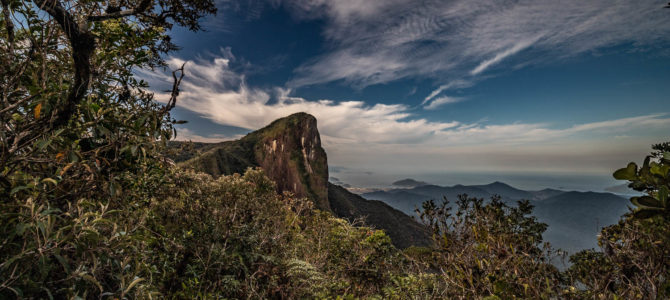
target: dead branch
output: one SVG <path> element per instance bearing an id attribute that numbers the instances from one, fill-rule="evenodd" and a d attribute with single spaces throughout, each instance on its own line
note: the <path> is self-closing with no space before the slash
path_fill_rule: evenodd
<path id="1" fill-rule="evenodd" d="M 163 110 L 163 114 L 165 114 L 170 111 L 175 107 L 176 103 L 179 93 L 179 86 L 184 76 L 184 67 L 186 63 L 184 63 L 181 67 L 173 71 L 172 74 L 174 80 L 170 98 Z M 176 74 L 179 70 L 180 75 L 178 78 Z"/>

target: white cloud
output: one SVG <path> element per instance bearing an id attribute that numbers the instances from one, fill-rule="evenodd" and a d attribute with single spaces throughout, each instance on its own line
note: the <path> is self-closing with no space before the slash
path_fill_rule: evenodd
<path id="1" fill-rule="evenodd" d="M 296 70 L 296 78 L 290 82 L 291 87 L 343 80 L 357 86 L 364 86 L 387 82 L 408 77 L 427 77 L 444 82 L 456 80 L 474 80 L 496 67 L 504 69 L 503 62 L 530 64 L 555 63 L 561 59 L 615 45 L 626 44 L 642 47 L 667 43 L 670 38 L 670 21 L 661 1 L 601 0 L 586 1 L 572 0 L 563 1 L 539 0 L 488 1 L 484 0 L 428 1 L 395 0 L 377 1 L 355 0 L 283 0 L 284 4 L 299 18 L 322 18 L 326 20 L 324 32 L 330 51 L 304 64 Z M 518 55 L 523 50 L 524 56 Z"/>
<path id="2" fill-rule="evenodd" d="M 194 60 L 186 62 L 186 71 L 177 105 L 194 112 L 219 124 L 256 130 L 276 119 L 298 112 L 308 112 L 316 117 L 324 145 L 329 155 L 329 161 L 336 165 L 372 169 L 466 169 L 470 170 L 492 168 L 540 168 L 545 171 L 554 168 L 572 168 L 577 171 L 586 168 L 609 168 L 616 160 L 624 161 L 637 157 L 630 155 L 647 149 L 652 137 L 664 136 L 670 126 L 670 117 L 664 114 L 656 114 L 581 124 L 563 128 L 553 128 L 550 124 L 528 123 L 496 124 L 476 123 L 466 124 L 455 121 L 437 122 L 416 116 L 410 107 L 399 104 L 380 104 L 368 105 L 361 101 L 310 100 L 291 96 L 291 90 L 280 88 L 265 90 L 248 87 L 243 75 L 234 72 L 225 58 L 220 57 L 210 60 Z M 165 85 L 172 80 L 171 75 L 146 70 L 139 73 L 154 86 Z M 195 132 L 183 130 L 178 133 L 182 139 L 198 141 L 218 141 L 231 138 L 224 136 L 200 136 Z M 426 109 L 459 100 L 444 96 L 432 99 Z M 171 66 L 181 65 L 184 61 L 175 57 L 167 59 Z M 156 99 L 163 102 L 169 95 L 156 92 Z M 623 135 L 635 137 L 625 139 L 615 138 Z"/>
<path id="3" fill-rule="evenodd" d="M 242 135 L 237 135 L 229 136 L 218 134 L 216 134 L 205 136 L 200 135 L 193 131 L 187 128 L 177 128 L 177 135 L 175 140 L 180 141 L 205 142 L 203 143 L 215 143 L 224 141 L 235 140 L 244 136 Z"/>
<path id="4" fill-rule="evenodd" d="M 490 67 L 500 62 L 504 59 L 517 53 L 527 48 L 537 41 L 539 37 L 531 39 L 522 41 L 516 44 L 512 47 L 497 54 L 493 58 L 483 61 L 475 68 L 470 72 L 470 75 L 476 75 L 484 71 Z"/>
<path id="5" fill-rule="evenodd" d="M 409 107 L 399 104 L 382 104 L 368 105 L 361 101 L 345 101 L 337 102 L 329 100 L 308 101 L 302 98 L 289 96 L 290 90 L 279 88 L 267 91 L 248 87 L 243 75 L 235 74 L 230 68 L 227 60 L 215 57 L 212 61 L 196 60 L 188 61 L 185 68 L 186 75 L 180 88 L 179 106 L 197 113 L 217 123 L 249 129 L 258 129 L 276 119 L 298 112 L 307 112 L 316 116 L 319 121 L 319 128 L 326 140 L 348 143 L 368 142 L 373 143 L 417 143 L 429 138 L 439 131 L 458 126 L 459 122 L 432 122 L 425 119 L 411 119 L 412 115 Z M 172 79 L 170 75 L 145 70 L 138 73 L 154 85 L 164 85 Z M 179 66 L 185 61 L 174 57 L 168 59 L 168 65 Z M 170 96 L 165 93 L 156 93 L 156 100 L 165 101 Z M 276 102 L 270 102 L 272 94 L 276 97 Z"/>
<path id="6" fill-rule="evenodd" d="M 443 97 L 436 98 L 427 105 L 424 106 L 424 109 L 429 110 L 433 110 L 443 105 L 448 104 L 459 102 L 463 100 L 463 98 L 452 97 L 446 96 L 441 96 Z"/>
<path id="7" fill-rule="evenodd" d="M 464 88 L 472 86 L 472 82 L 467 81 L 463 80 L 456 80 L 440 86 L 436 89 L 434 90 L 422 101 L 421 105 L 425 104 L 432 99 L 437 96 L 441 93 L 446 90 L 457 88 Z"/>

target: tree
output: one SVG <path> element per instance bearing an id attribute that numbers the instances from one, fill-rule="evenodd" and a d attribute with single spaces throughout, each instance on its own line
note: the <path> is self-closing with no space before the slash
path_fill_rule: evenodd
<path id="1" fill-rule="evenodd" d="M 174 107 L 183 70 L 177 70 L 171 98 L 166 106 L 156 104 L 144 81 L 135 78 L 133 71 L 139 68 L 165 67 L 162 55 L 177 48 L 170 40 L 169 30 L 176 25 L 199 31 L 198 18 L 215 12 L 214 2 L 207 0 L 150 0 L 82 1 L 40 0 L 31 1 L 3 0 L 0 20 L 0 122 L 0 297 L 21 296 L 43 298 L 58 297 L 96 297 L 105 291 L 121 297 L 141 287 L 142 276 L 148 275 L 146 266 L 132 264 L 128 257 L 146 248 L 152 236 L 146 232 L 143 222 L 150 213 L 147 201 L 170 173 L 160 148 L 174 135 L 174 121 L 168 113 Z"/>
<path id="2" fill-rule="evenodd" d="M 490 296 L 494 299 L 509 299 L 517 297 L 528 298 L 551 298 L 562 294 L 560 273 L 550 262 L 554 254 L 547 244 L 542 244 L 542 234 L 548 226 L 539 222 L 531 214 L 533 206 L 527 201 L 519 201 L 516 207 L 505 204 L 498 195 L 486 202 L 482 199 L 470 198 L 466 195 L 460 195 L 454 213 L 446 197 L 440 205 L 436 205 L 432 200 L 423 204 L 423 210 L 418 212 L 423 222 L 432 229 L 436 247 L 429 256 L 418 260 L 427 265 L 428 269 L 437 271 L 441 276 L 436 280 L 446 293 L 443 297 L 477 298 Z"/>

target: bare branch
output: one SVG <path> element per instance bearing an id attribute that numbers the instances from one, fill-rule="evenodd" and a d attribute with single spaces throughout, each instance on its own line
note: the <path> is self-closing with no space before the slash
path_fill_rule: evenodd
<path id="1" fill-rule="evenodd" d="M 7 112 L 17 107 L 23 103 L 33 99 L 41 94 L 41 92 L 39 92 L 32 95 L 19 100 L 12 104 L 0 110 L 0 114 L 6 113 Z"/>
<path id="2" fill-rule="evenodd" d="M 152 0 L 143 0 L 137 7 L 133 9 L 122 10 L 101 15 L 93 16 L 88 16 L 87 19 L 89 21 L 101 21 L 110 19 L 114 19 L 141 14 L 149 8 L 151 4 Z"/>
<path id="3" fill-rule="evenodd" d="M 179 86 L 184 76 L 184 67 L 186 63 L 184 63 L 181 67 L 177 69 L 172 72 L 173 78 L 174 79 L 173 86 L 171 92 L 171 96 L 167 104 L 164 108 L 163 110 L 163 114 L 167 113 L 175 107 L 178 95 L 179 95 Z M 180 73 L 180 75 L 177 79 L 177 74 L 178 70 Z"/>

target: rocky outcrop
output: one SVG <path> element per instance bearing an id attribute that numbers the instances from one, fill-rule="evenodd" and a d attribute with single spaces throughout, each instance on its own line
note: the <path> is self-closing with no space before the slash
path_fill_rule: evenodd
<path id="1" fill-rule="evenodd" d="M 257 136 L 254 150 L 256 162 L 265 171 L 268 176 L 274 180 L 281 191 L 290 191 L 300 197 L 307 197 L 313 200 L 317 208 L 324 210 L 330 210 L 328 199 L 328 167 L 326 154 L 322 147 L 316 119 L 311 115 L 304 113 L 298 113 L 275 121 L 266 127 L 245 137 Z"/>
<path id="2" fill-rule="evenodd" d="M 306 197 L 314 201 L 316 207 L 322 210 L 330 211 L 328 200 L 328 173 L 327 156 L 322 147 L 316 119 L 311 115 L 304 113 L 297 113 L 275 121 L 263 128 L 251 133 L 239 140 L 224 142 L 212 147 L 208 147 L 207 151 L 182 164 L 215 176 L 242 173 L 249 167 L 261 167 L 271 179 L 275 180 L 279 192 L 289 191 L 300 197 Z"/>
<path id="3" fill-rule="evenodd" d="M 410 217 L 380 201 L 366 200 L 337 185 L 329 184 L 327 157 L 321 145 L 321 139 L 317 127 L 317 120 L 311 115 L 304 113 L 298 113 L 277 120 L 265 127 L 251 133 L 239 140 L 207 145 L 197 144 L 201 152 L 194 155 L 182 155 L 182 157 L 193 157 L 179 164 L 184 166 L 208 173 L 214 176 L 242 173 L 249 167 L 261 167 L 265 172 L 277 185 L 278 192 L 290 191 L 299 197 L 306 197 L 312 200 L 318 209 L 331 212 L 338 217 L 349 219 L 362 219 L 370 226 L 385 230 L 397 247 L 403 248 L 413 245 L 422 246 L 430 244 L 429 231 Z"/>

